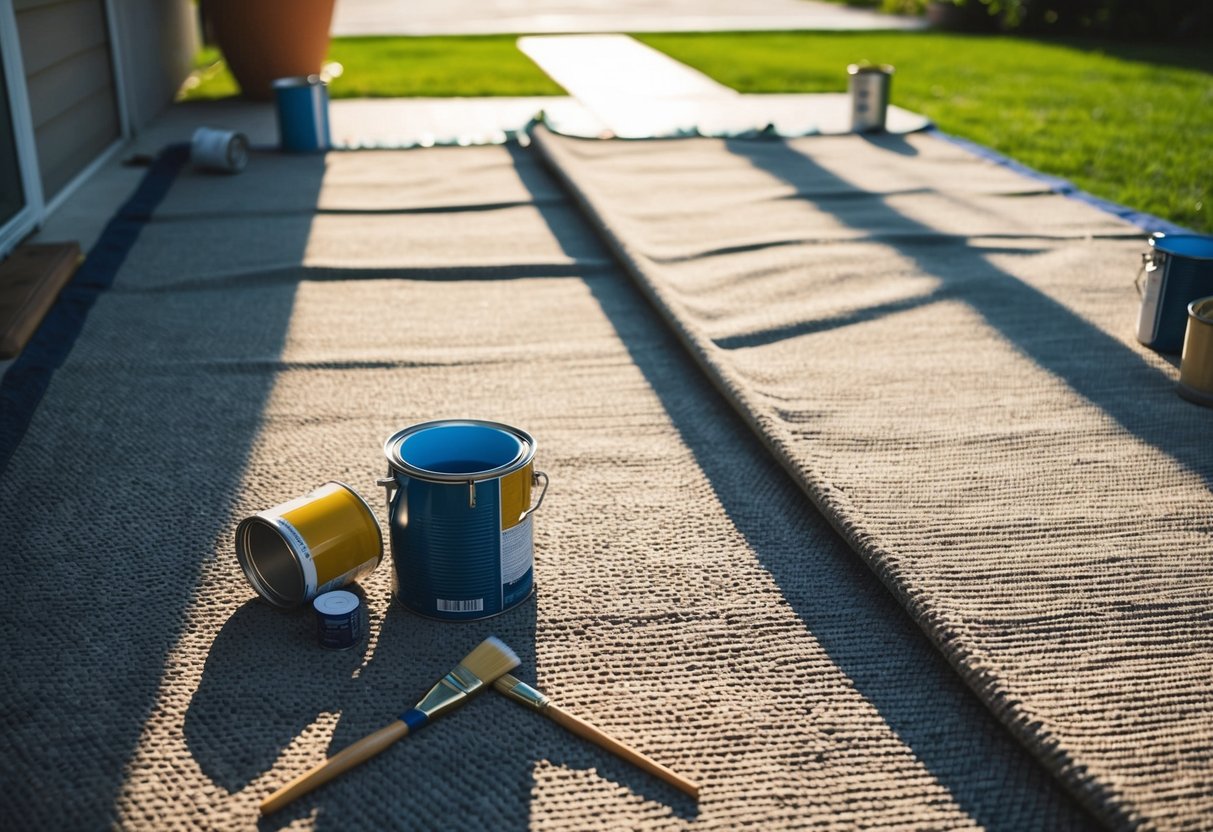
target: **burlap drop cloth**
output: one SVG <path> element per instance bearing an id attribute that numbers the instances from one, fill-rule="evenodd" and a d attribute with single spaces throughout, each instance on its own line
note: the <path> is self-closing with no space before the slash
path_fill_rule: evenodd
<path id="1" fill-rule="evenodd" d="M 0 539 L 5 540 L 0 815 L 9 829 L 252 829 L 258 801 L 283 782 L 398 715 L 487 634 L 496 633 L 521 654 L 519 674 L 571 710 L 702 784 L 700 804 L 494 694 L 485 695 L 260 825 L 260 829 L 481 829 L 1076 828 L 1091 821 L 985 707 L 710 385 L 528 150 L 499 147 L 298 157 L 256 155 L 240 177 L 182 173 L 91 315 L 0 481 Z M 441 417 L 486 417 L 526 427 L 539 441 L 537 463 L 553 483 L 536 521 L 536 597 L 496 619 L 468 624 L 434 623 L 390 603 L 390 560 L 363 585 L 372 619 L 369 642 L 347 653 L 319 649 L 308 612 L 280 612 L 257 600 L 235 564 L 232 534 L 239 519 L 337 478 L 356 487 L 381 511 L 382 440 L 404 425 Z M 1083 711 L 1093 696 L 1045 668 L 1056 709 Z M 890 499 L 910 529 L 922 500 Z M 859 389 L 834 385 L 839 415 Z M 1041 641 L 1006 629 L 1008 650 Z M 956 581 L 977 565 L 947 560 Z M 1035 595 L 1065 590 L 1024 578 Z M 1017 680 L 1049 656 L 1026 656 Z M 830 403 L 816 384 L 798 394 Z M 1179 736 L 1166 746 L 1179 752 L 1193 745 Z"/>
<path id="2" fill-rule="evenodd" d="M 1105 822 L 1121 827 L 1209 828 L 1213 819 L 1213 414 L 1175 395 L 1176 366 L 1134 340 L 1138 298 L 1132 286 L 1146 234 L 1119 220 L 929 135 L 753 141 L 580 142 L 539 131 L 539 144 L 629 270 L 725 396 L 1003 722 Z"/>

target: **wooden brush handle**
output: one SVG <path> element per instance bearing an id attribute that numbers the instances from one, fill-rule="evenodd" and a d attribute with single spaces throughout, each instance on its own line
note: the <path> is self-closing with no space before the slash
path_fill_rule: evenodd
<path id="1" fill-rule="evenodd" d="M 261 802 L 260 811 L 263 816 L 276 811 L 294 800 L 381 752 L 408 734 L 410 729 L 403 721 L 397 720 L 356 742 L 312 769 L 289 782 Z"/>
<path id="2" fill-rule="evenodd" d="M 550 704 L 544 711 L 554 721 L 571 732 L 611 752 L 664 781 L 697 800 L 699 795 L 699 787 L 670 769 L 610 736 L 594 726 L 563 710 L 555 704 Z"/>

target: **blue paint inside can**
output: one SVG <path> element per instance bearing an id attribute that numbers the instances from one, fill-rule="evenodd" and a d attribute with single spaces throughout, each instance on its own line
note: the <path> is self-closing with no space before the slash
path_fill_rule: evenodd
<path id="1" fill-rule="evenodd" d="M 399 445 L 400 459 L 406 464 L 420 470 L 440 474 L 486 474 L 509 465 L 523 454 L 524 446 L 517 436 L 504 430 L 477 424 L 455 423 L 417 432 L 405 438 Z"/>

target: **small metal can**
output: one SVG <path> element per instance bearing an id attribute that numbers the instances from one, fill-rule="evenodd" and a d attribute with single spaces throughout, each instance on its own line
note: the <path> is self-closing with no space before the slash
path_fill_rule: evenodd
<path id="1" fill-rule="evenodd" d="M 328 106 L 329 100 L 326 82 L 317 75 L 281 78 L 273 82 L 281 149 L 286 152 L 304 153 L 311 152 L 325 152 L 331 145 Z"/>
<path id="2" fill-rule="evenodd" d="M 1188 307 L 1189 314 L 1182 353 L 1178 392 L 1184 398 L 1201 405 L 1213 407 L 1213 296 L 1194 300 Z"/>
<path id="3" fill-rule="evenodd" d="M 362 600 L 354 593 L 343 590 L 335 590 L 317 596 L 312 603 L 316 616 L 318 644 L 324 648 L 341 650 L 353 647 L 361 641 L 365 632 Z"/>
<path id="4" fill-rule="evenodd" d="M 280 607 L 294 607 L 309 601 L 323 593 L 343 587 L 372 572 L 383 559 L 383 539 L 378 520 L 364 499 L 350 487 L 340 482 L 329 482 L 303 496 L 246 518 L 237 527 L 235 545 L 238 560 L 250 584 L 266 600 Z"/>
<path id="5" fill-rule="evenodd" d="M 850 96 L 852 117 L 852 132 L 880 132 L 885 131 L 891 82 L 894 67 L 887 65 L 853 64 L 848 66 L 849 81 L 848 86 Z"/>
<path id="6" fill-rule="evenodd" d="M 221 172 L 238 173 L 244 169 L 248 160 L 248 138 L 243 134 L 238 132 L 204 127 L 200 127 L 194 133 L 191 140 L 191 162 L 197 167 Z"/>

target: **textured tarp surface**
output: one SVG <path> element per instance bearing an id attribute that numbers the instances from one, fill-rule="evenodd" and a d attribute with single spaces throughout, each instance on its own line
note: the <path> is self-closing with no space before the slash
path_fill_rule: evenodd
<path id="1" fill-rule="evenodd" d="M 0 540 L 5 541 L 0 753 L 0 813 L 9 829 L 250 829 L 258 801 L 278 785 L 400 714 L 479 640 L 495 632 L 521 654 L 520 678 L 537 683 L 560 704 L 703 784 L 699 804 L 494 694 L 473 702 L 260 825 L 261 829 L 622 829 L 1084 827 L 1088 817 L 986 709 L 709 384 L 528 151 L 498 147 L 299 157 L 256 155 L 242 176 L 218 177 L 183 171 L 91 313 L 0 480 Z M 371 637 L 355 651 L 327 652 L 316 646 L 309 614 L 274 610 L 255 598 L 234 561 L 233 530 L 239 519 L 335 479 L 353 484 L 378 508 L 383 439 L 414 421 L 467 416 L 509 421 L 534 433 L 551 487 L 536 521 L 536 597 L 496 619 L 469 624 L 434 623 L 390 603 L 390 560 L 365 582 Z"/>
<path id="2" fill-rule="evenodd" d="M 538 141 L 643 288 L 726 396 L 1003 721 L 1105 821 L 1122 827 L 1207 828 L 1213 808 L 1213 413 L 1176 397 L 1174 364 L 1137 344 L 1133 337 L 1138 301 L 1132 285 L 1145 234 L 1118 219 L 931 136 L 814 138 L 789 141 L 661 141 L 636 144 L 580 142 L 540 132 Z"/>

